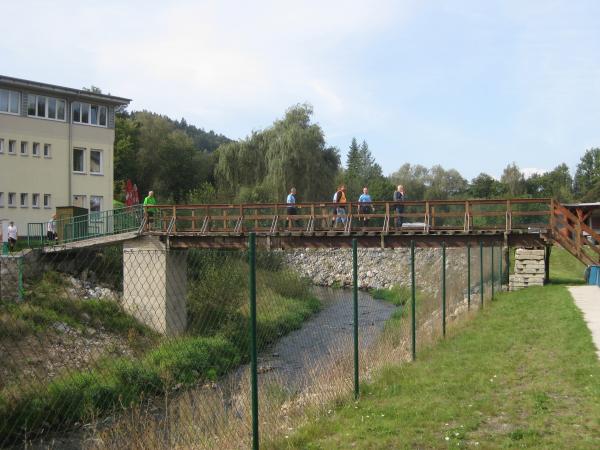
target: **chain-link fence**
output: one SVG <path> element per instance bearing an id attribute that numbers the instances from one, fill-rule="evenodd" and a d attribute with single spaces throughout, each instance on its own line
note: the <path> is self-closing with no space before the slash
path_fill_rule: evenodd
<path id="1" fill-rule="evenodd" d="M 507 266 L 500 246 L 381 249 L 262 250 L 251 245 L 245 250 L 208 249 L 166 250 L 158 240 L 144 239 L 121 245 L 87 249 L 56 251 L 41 249 L 0 257 L 0 448 L 129 448 L 134 449 L 249 448 L 259 443 L 279 443 L 305 421 L 328 411 L 335 403 L 360 396 L 360 386 L 387 365 L 408 361 L 452 331 L 457 323 L 485 305 L 502 286 Z"/>

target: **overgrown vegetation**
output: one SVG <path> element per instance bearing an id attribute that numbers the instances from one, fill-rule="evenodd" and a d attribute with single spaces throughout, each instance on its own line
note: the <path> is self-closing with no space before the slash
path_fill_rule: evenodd
<path id="1" fill-rule="evenodd" d="M 556 284 L 548 286 L 501 294 L 473 320 L 451 331 L 452 336 L 433 347 L 419 352 L 416 363 L 387 368 L 374 383 L 362 386 L 361 400 L 332 409 L 328 415 L 310 423 L 288 439 L 275 443 L 272 448 L 457 448 L 466 447 L 493 448 L 597 448 L 600 444 L 600 367 L 589 331 L 565 286 Z M 575 259 L 562 250 L 554 249 L 551 277 L 555 279 L 581 279 Z"/>
<path id="2" fill-rule="evenodd" d="M 32 436 L 48 429 L 58 430 L 76 422 L 82 423 L 95 417 L 139 403 L 142 399 L 166 393 L 175 387 L 179 388 L 217 379 L 246 360 L 249 346 L 248 312 L 248 267 L 245 253 L 235 252 L 189 251 L 188 261 L 190 285 L 188 295 L 188 327 L 186 336 L 161 341 L 152 351 L 147 349 L 157 342 L 158 336 L 123 312 L 116 301 L 95 299 L 81 300 L 69 295 L 69 286 L 64 275 L 50 271 L 26 294 L 27 301 L 20 303 L 0 302 L 0 338 L 16 339 L 31 333 L 42 336 L 56 323 L 63 323 L 84 332 L 90 326 L 125 335 L 137 343 L 146 352 L 135 358 L 103 358 L 85 371 L 69 371 L 45 383 L 14 384 L 0 392 L 0 432 L 16 442 L 26 434 Z M 263 349 L 283 335 L 296 328 L 320 307 L 319 301 L 310 294 L 309 285 L 294 273 L 284 270 L 281 256 L 260 252 L 257 261 L 258 346 Z"/>

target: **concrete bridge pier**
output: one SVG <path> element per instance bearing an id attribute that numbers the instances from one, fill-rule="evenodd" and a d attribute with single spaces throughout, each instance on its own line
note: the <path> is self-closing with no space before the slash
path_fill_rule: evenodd
<path id="1" fill-rule="evenodd" d="M 514 274 L 510 275 L 510 279 L 509 288 L 511 291 L 533 286 L 542 286 L 547 280 L 547 268 L 549 265 L 549 252 L 544 248 L 517 248 L 515 251 L 515 261 Z"/>
<path id="2" fill-rule="evenodd" d="M 158 238 L 150 236 L 144 236 L 134 240 L 126 241 L 123 245 L 123 306 L 126 311 L 140 321 L 156 331 L 167 336 L 175 336 L 183 334 L 186 329 L 187 315 L 186 303 L 187 287 L 187 264 L 185 254 L 181 252 L 170 252 Z"/>

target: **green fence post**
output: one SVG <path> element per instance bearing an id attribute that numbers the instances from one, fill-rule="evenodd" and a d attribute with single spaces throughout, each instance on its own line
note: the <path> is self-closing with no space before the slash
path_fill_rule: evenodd
<path id="1" fill-rule="evenodd" d="M 501 243 L 500 247 L 499 258 L 499 291 L 502 292 L 503 290 L 502 285 L 503 287 L 503 269 L 502 265 L 503 253 L 503 248 Z"/>
<path id="2" fill-rule="evenodd" d="M 494 267 L 494 246 L 492 243 L 491 250 L 491 298 L 493 301 L 494 293 L 494 284 L 495 280 Z"/>
<path id="3" fill-rule="evenodd" d="M 416 360 L 416 288 L 415 265 L 415 245 L 413 240 L 411 240 L 411 316 L 412 328 L 411 332 L 412 342 L 412 361 Z"/>
<path id="4" fill-rule="evenodd" d="M 354 237 L 352 241 L 353 285 L 353 330 L 354 352 L 354 396 L 357 400 L 359 396 L 359 358 L 358 349 L 359 345 L 358 340 L 358 274 L 357 251 L 357 241 Z"/>
<path id="5" fill-rule="evenodd" d="M 467 244 L 467 292 L 468 310 L 470 310 L 471 302 L 471 249 L 470 244 Z"/>
<path id="6" fill-rule="evenodd" d="M 18 271 L 18 297 L 19 301 L 23 301 L 24 297 L 23 278 L 23 259 L 22 257 L 18 257 L 17 261 Z"/>
<path id="7" fill-rule="evenodd" d="M 480 294 L 480 300 L 481 308 L 485 307 L 484 306 L 484 284 L 483 263 L 483 242 L 480 241 Z"/>
<path id="8" fill-rule="evenodd" d="M 252 423 L 252 449 L 258 450 L 259 446 L 258 394 L 257 352 L 256 327 L 256 258 L 256 238 L 255 233 L 250 233 L 249 238 L 249 289 L 250 311 L 250 327 L 251 379 Z"/>
<path id="9" fill-rule="evenodd" d="M 446 244 L 442 242 L 442 324 L 443 336 L 446 337 Z"/>

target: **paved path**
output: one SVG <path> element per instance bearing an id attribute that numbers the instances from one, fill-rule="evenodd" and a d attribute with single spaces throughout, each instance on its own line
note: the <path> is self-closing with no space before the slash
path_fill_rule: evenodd
<path id="1" fill-rule="evenodd" d="M 584 318 L 592 334 L 593 341 L 596 347 L 598 356 L 600 360 L 600 286 L 577 286 L 568 288 L 576 304 L 580 309 L 583 312 Z"/>

